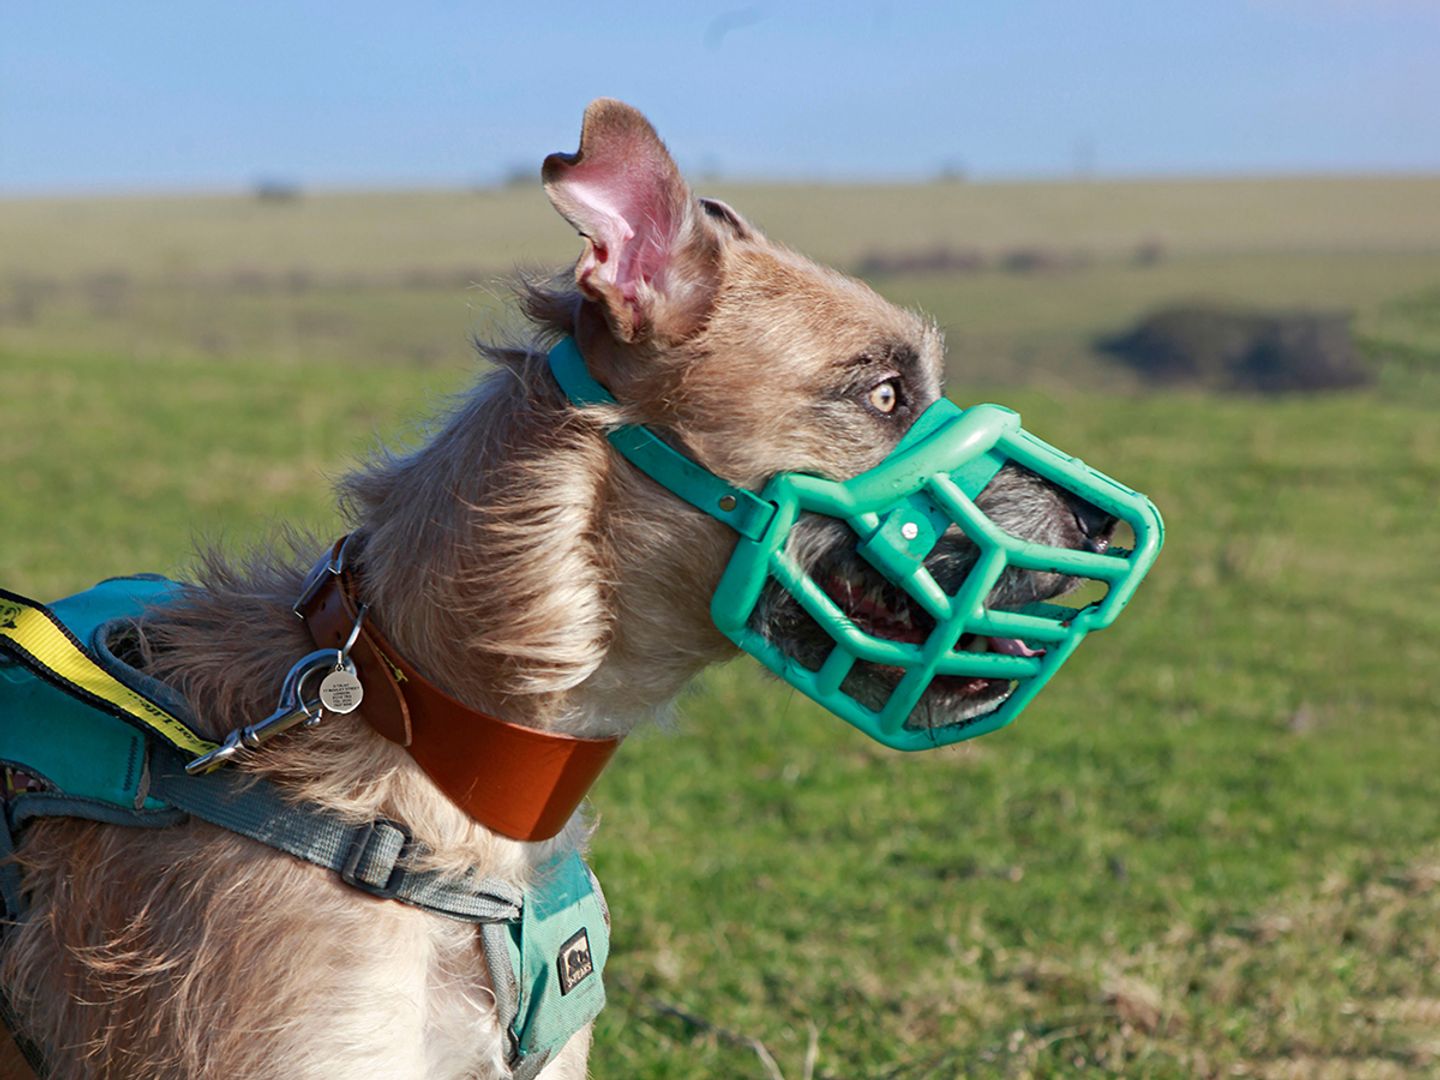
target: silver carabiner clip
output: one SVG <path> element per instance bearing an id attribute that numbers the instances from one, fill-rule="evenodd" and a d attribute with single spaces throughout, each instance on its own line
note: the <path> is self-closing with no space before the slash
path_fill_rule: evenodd
<path id="1" fill-rule="evenodd" d="M 341 650 L 321 649 L 308 654 L 292 666 L 282 683 L 279 702 L 273 713 L 256 723 L 232 730 L 219 746 L 195 758 L 185 766 L 190 776 L 207 772 L 233 759 L 243 748 L 256 750 L 275 737 L 299 725 L 313 726 L 323 719 L 326 711 L 341 713 L 353 711 L 362 696 L 354 664 Z M 307 698 L 304 685 L 311 676 L 322 670 L 328 671 L 314 698 Z"/>

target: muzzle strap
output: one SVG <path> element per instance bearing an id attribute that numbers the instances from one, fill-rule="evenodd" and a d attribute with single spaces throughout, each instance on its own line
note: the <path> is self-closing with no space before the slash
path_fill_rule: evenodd
<path id="1" fill-rule="evenodd" d="M 729 526 L 746 538 L 759 541 L 776 514 L 776 506 L 744 488 L 730 484 L 670 446 L 643 425 L 622 425 L 609 430 L 607 437 L 613 446 L 641 471 L 684 501 Z M 566 338 L 553 348 L 548 355 L 549 364 L 556 381 L 572 403 L 579 406 L 616 404 L 616 399 L 590 373 L 573 339 Z"/>

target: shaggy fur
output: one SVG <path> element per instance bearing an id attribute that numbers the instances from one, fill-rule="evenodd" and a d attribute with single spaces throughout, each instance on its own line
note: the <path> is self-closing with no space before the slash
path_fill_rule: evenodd
<path id="1" fill-rule="evenodd" d="M 942 347 L 936 328 L 852 281 L 770 242 L 725 205 L 692 197 L 648 123 L 628 106 L 602 100 L 587 111 L 579 153 L 548 158 L 543 175 L 553 202 L 584 237 L 584 251 L 569 279 L 524 289 L 535 337 L 520 348 L 485 350 L 495 366 L 418 451 L 379 458 L 343 482 L 342 507 L 364 537 L 365 597 L 382 632 L 430 677 L 467 704 L 523 724 L 584 736 L 618 735 L 663 709 L 699 669 L 733 652 L 708 618 L 708 600 L 735 540 L 724 526 L 663 493 L 608 448 L 604 425 L 619 419 L 647 422 L 723 478 L 754 487 L 782 469 L 849 477 L 883 459 L 912 418 L 939 395 Z M 20 855 L 33 912 L 6 941 L 0 971 L 32 1039 L 53 1056 L 56 1078 L 503 1078 L 503 1044 L 473 927 L 353 892 L 327 872 L 198 822 L 156 833 L 52 819 L 27 830 Z M 323 544 L 293 536 L 274 551 L 239 565 L 208 555 L 182 603 L 153 612 L 137 626 L 132 648 L 150 671 L 184 692 L 211 738 L 270 712 L 280 677 L 311 645 L 289 608 Z M 579 816 L 547 844 L 514 843 L 475 824 L 440 794 L 406 754 L 351 716 L 284 737 L 232 765 L 360 823 L 381 814 L 405 822 L 430 853 L 427 865 L 458 872 L 471 866 L 523 886 L 551 854 L 583 845 L 588 827 Z M 563 334 L 575 334 L 593 371 L 624 406 L 581 410 L 568 405 L 547 373 L 543 351 Z M 1077 543 L 1060 500 L 1033 482 L 1011 493 L 1018 528 Z M 546 1069 L 547 1080 L 584 1076 L 588 1031 Z M 867 393 L 891 380 L 900 396 L 893 414 L 866 407 Z"/>

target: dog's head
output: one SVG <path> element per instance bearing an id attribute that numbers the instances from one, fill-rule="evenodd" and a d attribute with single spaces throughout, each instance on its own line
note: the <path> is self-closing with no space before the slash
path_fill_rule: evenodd
<path id="1" fill-rule="evenodd" d="M 693 196 L 654 130 L 639 112 L 617 101 L 599 100 L 587 109 L 578 152 L 549 156 L 542 173 L 550 200 L 585 240 L 573 277 L 581 295 L 571 327 L 591 372 L 618 398 L 626 419 L 646 426 L 729 483 L 757 490 L 776 474 L 795 472 L 842 480 L 869 470 L 890 455 L 916 418 L 943 394 L 943 338 L 934 324 L 881 298 L 866 285 L 775 244 L 726 204 Z M 734 546 L 736 535 L 622 464 L 610 484 L 608 514 L 616 520 L 617 594 L 636 653 L 653 657 L 673 647 L 698 655 L 697 634 L 721 646 L 709 619 L 709 601 Z M 861 630 L 903 643 L 925 639 L 933 620 L 856 552 L 856 534 L 832 518 L 804 517 L 787 539 L 787 550 Z M 999 529 L 1022 540 L 1091 552 L 1106 550 L 1116 519 L 1013 462 L 996 473 L 975 502 Z M 812 671 L 822 663 L 834 643 L 789 592 L 771 584 L 751 617 L 751 626 L 790 658 Z M 912 726 L 942 727 L 988 712 L 1011 691 L 1009 680 L 953 676 L 935 678 L 908 720 Z M 1006 569 L 991 590 L 988 606 L 1009 611 L 1071 591 L 1078 579 L 1057 571 Z M 927 555 L 923 565 L 946 592 L 958 587 L 977 558 L 977 546 L 953 525 Z M 901 676 L 894 667 L 861 661 L 846 675 L 843 690 L 859 701 L 878 707 Z M 1029 655 L 1029 647 L 1017 640 L 968 635 L 958 649 Z"/>

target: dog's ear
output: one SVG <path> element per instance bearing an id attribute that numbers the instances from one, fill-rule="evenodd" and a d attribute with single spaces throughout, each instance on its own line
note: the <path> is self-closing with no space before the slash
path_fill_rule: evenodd
<path id="1" fill-rule="evenodd" d="M 550 201 L 584 238 L 585 248 L 575 268 L 576 282 L 586 297 L 603 304 L 614 337 L 630 343 L 648 335 L 679 341 L 697 328 L 707 313 L 717 280 L 719 238 L 658 136 L 641 112 L 619 101 L 599 98 L 585 110 L 579 150 L 573 154 L 552 153 L 544 162 L 542 176 Z"/>

